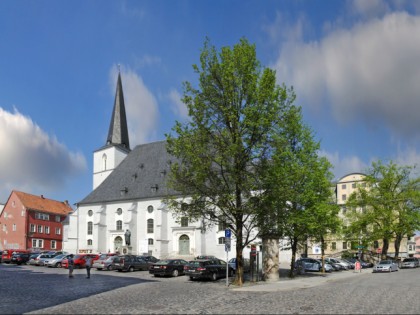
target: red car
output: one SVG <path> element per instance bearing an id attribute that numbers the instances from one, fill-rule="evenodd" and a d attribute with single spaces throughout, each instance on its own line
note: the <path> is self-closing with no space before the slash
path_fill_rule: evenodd
<path id="1" fill-rule="evenodd" d="M 92 259 L 92 263 L 98 259 L 99 259 L 99 255 L 97 254 L 78 254 L 73 257 L 74 263 L 74 267 L 75 269 L 79 268 L 85 268 L 85 265 L 87 257 L 91 257 Z M 61 263 L 62 268 L 68 268 L 68 259 L 63 259 Z"/>

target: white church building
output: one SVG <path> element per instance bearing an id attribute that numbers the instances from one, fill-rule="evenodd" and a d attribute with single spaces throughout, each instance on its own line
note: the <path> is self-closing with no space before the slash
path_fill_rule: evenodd
<path id="1" fill-rule="evenodd" d="M 69 216 L 64 228 L 64 250 L 74 253 L 101 253 L 110 252 L 129 253 L 138 255 L 149 254 L 161 259 L 172 257 L 190 259 L 199 255 L 213 255 L 222 259 L 226 258 L 225 245 L 225 226 L 217 226 L 203 231 L 201 222 L 192 223 L 186 218 L 176 218 L 162 201 L 166 195 L 176 193 L 168 188 L 166 184 L 171 162 L 174 158 L 167 154 L 165 141 L 161 141 L 139 145 L 132 149 L 130 147 L 121 77 L 119 73 L 118 78 L 114 105 L 106 144 L 93 152 L 93 191 L 76 204 L 76 210 Z M 232 239 L 230 258 L 235 256 L 235 240 Z M 130 240 L 126 242 L 125 235 L 127 229 L 131 234 Z M 250 248 L 244 248 L 244 257 L 249 257 Z"/>

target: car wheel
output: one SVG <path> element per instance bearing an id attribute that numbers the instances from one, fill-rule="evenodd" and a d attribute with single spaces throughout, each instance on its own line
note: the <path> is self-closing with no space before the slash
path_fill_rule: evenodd
<path id="1" fill-rule="evenodd" d="M 191 276 L 189 277 L 190 281 L 194 281 L 194 277 Z"/>
<path id="2" fill-rule="evenodd" d="M 132 266 L 130 266 L 128 270 L 130 272 L 134 272 L 134 267 Z"/>
<path id="3" fill-rule="evenodd" d="M 172 275 L 173 277 L 177 277 L 179 274 L 179 272 L 176 268 L 174 271 L 173 269 Z"/>
<path id="4" fill-rule="evenodd" d="M 58 263 L 54 266 L 57 268 L 61 268 L 62 267 L 61 263 Z"/>
<path id="5" fill-rule="evenodd" d="M 212 281 L 216 281 L 217 279 L 217 273 L 215 272 L 211 274 L 211 279 Z"/>
<path id="6" fill-rule="evenodd" d="M 111 271 L 112 270 L 112 266 L 110 264 L 107 268 L 108 271 Z"/>

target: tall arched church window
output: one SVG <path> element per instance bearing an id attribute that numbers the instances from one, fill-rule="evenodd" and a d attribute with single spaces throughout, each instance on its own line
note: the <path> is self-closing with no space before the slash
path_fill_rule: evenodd
<path id="1" fill-rule="evenodd" d="M 102 159 L 103 170 L 106 170 L 107 168 L 107 163 L 106 165 L 107 161 L 107 155 L 105 154 L 103 154 Z"/>

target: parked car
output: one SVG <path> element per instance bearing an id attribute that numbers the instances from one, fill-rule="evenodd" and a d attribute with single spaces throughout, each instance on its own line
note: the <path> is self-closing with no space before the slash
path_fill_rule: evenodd
<path id="1" fill-rule="evenodd" d="M 304 266 L 305 271 L 322 271 L 322 263 L 320 260 L 311 258 L 301 258 L 297 260 L 296 263 L 298 265 L 300 264 Z M 332 272 L 333 270 L 332 266 L 330 264 L 326 264 L 325 262 L 324 267 L 326 272 Z"/>
<path id="2" fill-rule="evenodd" d="M 340 261 L 346 263 L 349 265 L 349 269 L 355 269 L 355 263 L 350 262 L 348 259 L 340 258 L 337 259 Z"/>
<path id="3" fill-rule="evenodd" d="M 180 275 L 184 275 L 184 266 L 189 263 L 188 262 L 182 259 L 169 259 L 165 260 L 161 260 L 150 265 L 149 269 L 149 273 L 155 276 L 171 276 L 176 277 Z"/>
<path id="4" fill-rule="evenodd" d="M 60 254 L 62 255 L 58 255 L 44 261 L 44 265 L 48 267 L 57 268 L 61 268 L 62 266 L 62 261 L 70 256 L 70 254 Z"/>
<path id="5" fill-rule="evenodd" d="M 131 272 L 137 270 L 142 270 L 146 271 L 149 270 L 149 266 L 148 262 L 144 260 L 141 256 L 129 255 L 121 255 L 114 259 L 112 264 L 112 268 L 120 272 L 123 271 L 129 271 Z"/>
<path id="6" fill-rule="evenodd" d="M 207 278 L 215 281 L 219 278 L 226 277 L 226 268 L 228 268 L 228 276 L 231 277 L 235 271 L 224 261 L 216 258 L 213 259 L 201 260 L 194 260 L 185 265 L 184 270 L 185 275 L 189 276 L 190 280 L 198 279 L 203 278 Z"/>
<path id="7" fill-rule="evenodd" d="M 406 258 L 402 261 L 400 269 L 401 268 L 418 268 L 419 266 L 419 260 L 417 258 L 413 257 L 408 257 L 410 258 Z"/>
<path id="8" fill-rule="evenodd" d="M 218 258 L 212 255 L 200 255 L 195 258 L 197 260 L 214 259 L 216 259 Z"/>
<path id="9" fill-rule="evenodd" d="M 31 265 L 39 266 L 43 266 L 45 261 L 53 257 L 54 256 L 52 256 L 48 254 L 38 254 L 36 255 L 31 255 L 31 257 L 29 261 L 27 262 Z"/>
<path id="10" fill-rule="evenodd" d="M 243 266 L 244 272 L 250 272 L 251 268 L 250 261 L 251 260 L 247 258 L 243 258 Z M 233 270 L 236 274 L 237 265 L 236 264 L 236 258 L 231 258 L 228 262 L 229 265 Z"/>
<path id="11" fill-rule="evenodd" d="M 2 263 L 10 263 L 12 258 L 13 254 L 24 253 L 30 253 L 26 250 L 18 249 L 6 249 L 2 251 L 1 259 Z"/>
<path id="12" fill-rule="evenodd" d="M 51 256 L 55 257 L 56 256 L 66 254 L 64 255 L 68 255 L 71 254 L 65 251 L 50 251 L 45 254 L 53 255 Z"/>
<path id="13" fill-rule="evenodd" d="M 159 261 L 159 259 L 151 255 L 142 255 L 138 257 L 140 257 L 147 262 L 149 266 Z"/>
<path id="14" fill-rule="evenodd" d="M 373 269 L 373 273 L 380 272 L 387 272 L 398 271 L 398 267 L 397 263 L 392 260 L 381 260 Z"/>
<path id="15" fill-rule="evenodd" d="M 20 253 L 16 254 L 13 254 L 10 262 L 18 265 L 25 264 L 29 261 L 31 254 L 27 253 Z"/>
<path id="16" fill-rule="evenodd" d="M 112 265 L 115 259 L 119 257 L 114 254 L 110 255 L 106 254 L 101 254 L 103 255 L 100 255 L 99 259 L 94 262 L 92 266 L 92 268 L 96 268 L 98 270 L 113 270 L 113 265 Z"/>
<path id="17" fill-rule="evenodd" d="M 99 257 L 99 255 L 97 254 L 78 254 L 73 257 L 74 265 L 74 269 L 78 269 L 85 268 L 85 265 L 87 257 L 90 257 L 92 260 L 92 265 Z M 61 263 L 62 268 L 68 268 L 68 259 L 66 258 L 62 260 Z"/>
<path id="18" fill-rule="evenodd" d="M 330 261 L 325 260 L 325 264 L 326 264 L 330 265 L 333 269 L 333 271 L 341 271 L 346 269 L 341 265 L 337 263 L 334 263 Z"/>
<path id="19" fill-rule="evenodd" d="M 333 264 L 337 264 L 343 267 L 342 268 L 342 269 L 347 270 L 351 268 L 351 264 L 350 263 L 345 261 L 341 259 L 331 257 L 327 257 L 326 259 L 325 257 L 325 261 L 329 262 Z"/>

